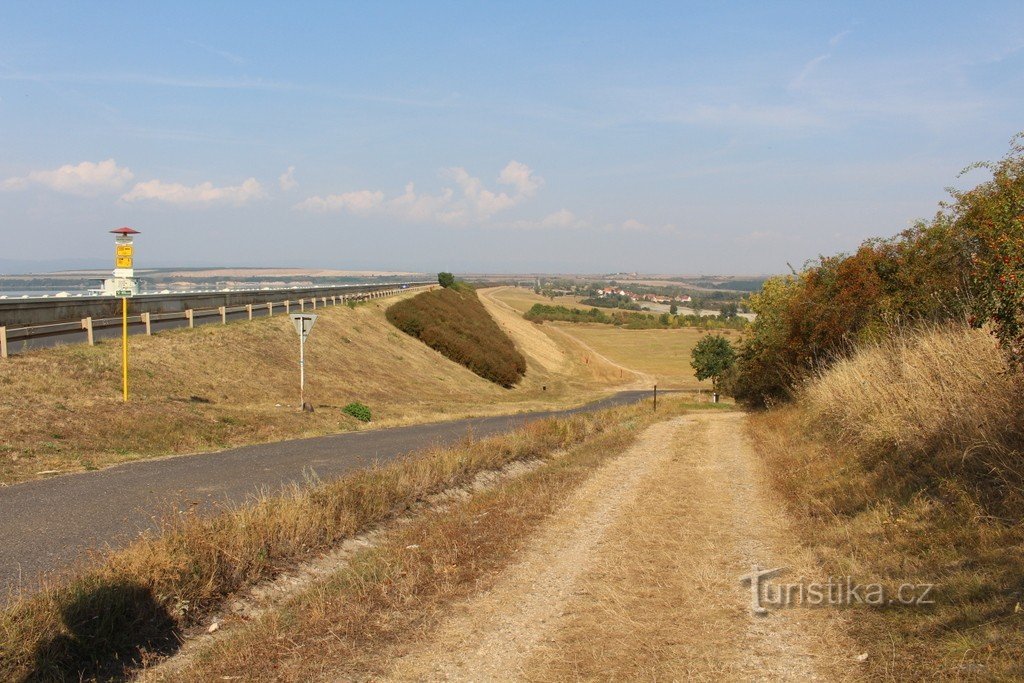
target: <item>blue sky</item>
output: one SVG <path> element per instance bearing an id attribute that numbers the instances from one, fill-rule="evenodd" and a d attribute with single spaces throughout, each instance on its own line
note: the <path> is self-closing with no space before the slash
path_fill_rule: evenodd
<path id="1" fill-rule="evenodd" d="M 865 237 L 892 234 L 933 213 L 947 186 L 981 180 L 956 174 L 972 161 L 1000 158 L 1024 123 L 1024 3 L 999 3 L 380 3 L 84 3 L 6 2 L 0 10 L 0 262 L 109 259 L 109 229 L 125 224 L 138 228 L 138 265 L 229 265 L 480 271 L 775 273 L 820 254 L 852 249 Z"/>

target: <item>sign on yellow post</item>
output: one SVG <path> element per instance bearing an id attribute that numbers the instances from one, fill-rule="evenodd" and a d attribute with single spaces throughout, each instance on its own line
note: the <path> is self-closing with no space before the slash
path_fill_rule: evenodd
<path id="1" fill-rule="evenodd" d="M 129 269 L 133 267 L 133 245 L 129 244 L 118 244 L 116 247 L 115 268 Z"/>

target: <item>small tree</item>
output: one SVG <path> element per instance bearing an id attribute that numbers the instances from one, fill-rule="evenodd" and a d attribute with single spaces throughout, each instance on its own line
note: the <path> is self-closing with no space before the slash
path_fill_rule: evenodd
<path id="1" fill-rule="evenodd" d="M 736 318 L 738 311 L 738 305 L 732 301 L 721 305 L 720 310 L 720 316 L 722 319 L 729 320 Z"/>
<path id="2" fill-rule="evenodd" d="M 675 302 L 671 303 L 669 313 L 674 316 L 679 314 L 678 313 L 678 307 L 677 305 Z"/>
<path id="3" fill-rule="evenodd" d="M 454 285 L 456 281 L 455 277 L 452 273 L 448 272 L 439 272 L 438 275 L 438 281 L 441 287 L 445 288 L 449 288 Z"/>
<path id="4" fill-rule="evenodd" d="M 713 387 L 717 393 L 721 378 L 733 365 L 736 354 L 732 345 L 727 338 L 716 335 L 705 335 L 697 344 L 692 353 L 691 365 L 695 370 L 695 375 L 698 380 L 712 379 Z"/>

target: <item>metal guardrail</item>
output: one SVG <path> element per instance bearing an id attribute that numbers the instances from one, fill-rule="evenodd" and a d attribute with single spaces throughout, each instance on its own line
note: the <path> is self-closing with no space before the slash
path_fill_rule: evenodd
<path id="1" fill-rule="evenodd" d="M 229 316 L 246 312 L 248 321 L 258 317 L 271 317 L 278 311 L 289 315 L 293 310 L 302 312 L 328 306 L 346 305 L 351 301 L 363 301 L 393 296 L 402 292 L 432 287 L 425 283 L 410 283 L 403 288 L 399 286 L 384 286 L 380 289 L 348 294 L 339 294 L 291 299 L 281 299 L 230 307 L 226 306 L 210 309 L 191 309 L 162 313 L 144 313 L 128 316 L 128 327 L 144 325 L 146 335 L 153 335 L 153 323 L 184 320 L 187 328 L 194 328 L 196 318 L 221 317 L 221 324 L 227 324 Z M 95 340 L 94 331 L 111 328 L 120 328 L 123 322 L 121 317 L 97 318 L 87 317 L 75 321 L 11 327 L 0 326 L 0 358 L 9 358 L 10 344 L 32 340 L 66 336 L 71 334 L 84 333 L 83 343 L 94 346 Z"/>

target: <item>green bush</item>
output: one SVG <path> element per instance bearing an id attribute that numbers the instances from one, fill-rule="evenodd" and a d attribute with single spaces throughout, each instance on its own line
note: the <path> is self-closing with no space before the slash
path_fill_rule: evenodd
<path id="1" fill-rule="evenodd" d="M 388 320 L 398 328 L 482 377 L 509 389 L 519 382 L 526 370 L 526 361 L 512 341 L 491 317 L 472 288 L 464 283 L 459 282 L 450 287 L 423 293 L 392 305 L 386 312 Z"/>
<path id="2" fill-rule="evenodd" d="M 363 422 L 371 422 L 371 411 L 369 407 L 359 402 L 351 402 L 343 408 L 343 412 Z"/>
<path id="3" fill-rule="evenodd" d="M 453 274 L 449 272 L 439 272 L 438 275 L 438 282 L 441 287 L 446 288 L 450 288 L 455 284 L 456 280 Z"/>

